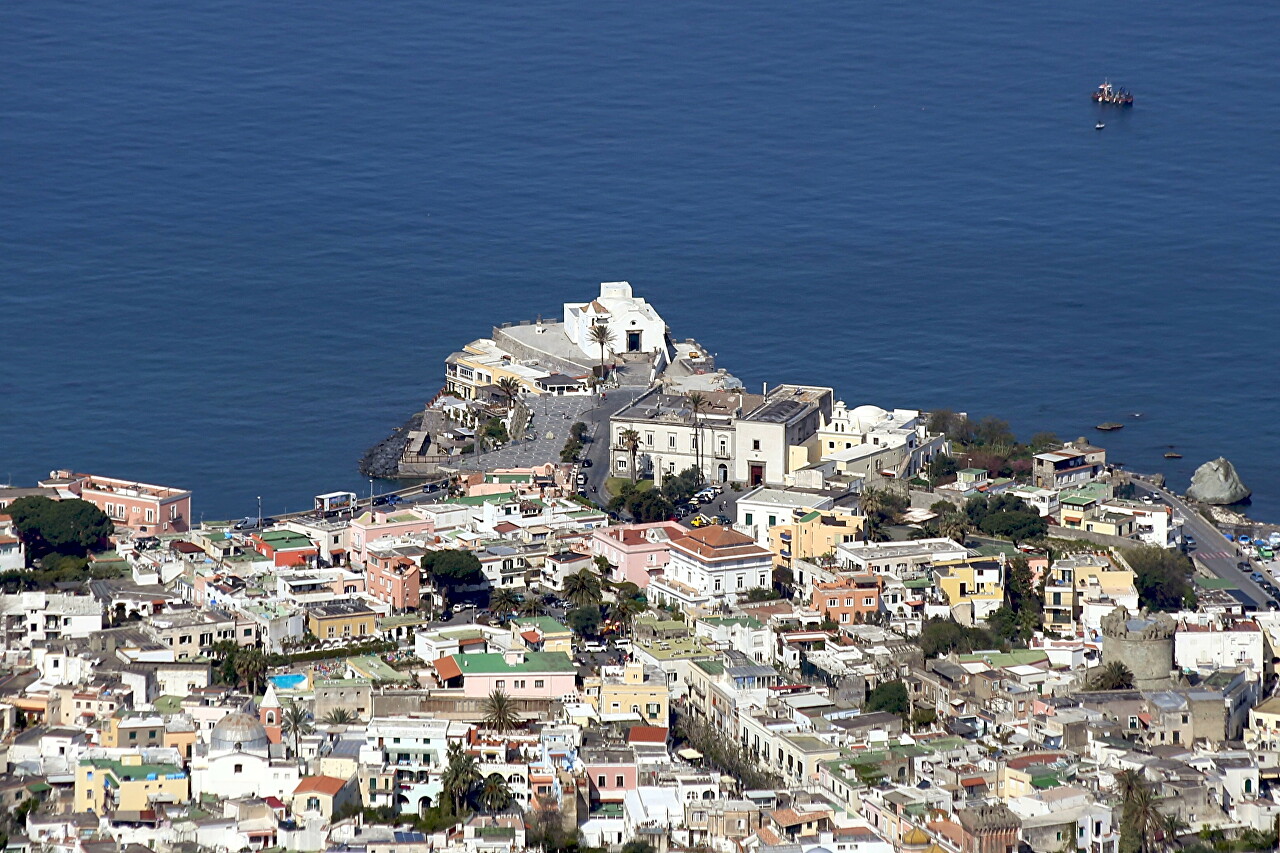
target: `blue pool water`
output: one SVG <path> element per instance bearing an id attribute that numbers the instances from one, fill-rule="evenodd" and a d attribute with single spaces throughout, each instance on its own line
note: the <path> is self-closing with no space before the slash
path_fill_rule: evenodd
<path id="1" fill-rule="evenodd" d="M 308 677 L 304 674 L 281 674 L 279 675 L 268 676 L 268 680 L 278 689 L 283 690 L 293 690 L 304 686 Z"/>

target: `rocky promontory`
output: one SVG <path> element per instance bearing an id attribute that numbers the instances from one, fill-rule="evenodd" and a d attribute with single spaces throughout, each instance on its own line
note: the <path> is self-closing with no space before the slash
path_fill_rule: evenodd
<path id="1" fill-rule="evenodd" d="M 1192 476 L 1191 485 L 1186 494 L 1188 498 L 1206 504 L 1222 506 L 1240 503 L 1250 498 L 1251 492 L 1242 482 L 1232 463 L 1222 456 L 1200 466 Z"/>
<path id="2" fill-rule="evenodd" d="M 410 432 L 420 427 L 423 415 L 419 412 L 412 415 L 405 424 L 394 431 L 390 436 L 371 447 L 360 460 L 359 469 L 364 476 L 390 479 L 399 476 L 399 464 L 410 437 Z"/>

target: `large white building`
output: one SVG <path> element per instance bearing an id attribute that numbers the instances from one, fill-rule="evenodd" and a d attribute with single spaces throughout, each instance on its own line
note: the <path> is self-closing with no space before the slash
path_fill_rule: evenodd
<path id="1" fill-rule="evenodd" d="M 736 438 L 735 422 L 738 417 L 762 403 L 763 397 L 738 391 L 714 391 L 700 392 L 706 406 L 695 416 L 685 395 L 670 395 L 657 390 L 644 395 L 612 416 L 610 423 L 611 468 L 613 476 L 630 477 L 633 458 L 623 435 L 632 430 L 638 437 L 638 447 L 634 459 L 637 477 L 654 480 L 659 486 L 664 477 L 700 465 L 706 479 L 712 482 L 728 482 L 735 468 Z"/>
<path id="2" fill-rule="evenodd" d="M 622 353 L 662 354 L 666 356 L 658 367 L 666 366 L 671 348 L 666 324 L 658 313 L 642 298 L 634 297 L 631 286 L 628 282 L 608 282 L 600 284 L 600 296 L 587 303 L 564 303 L 564 331 L 572 343 L 590 360 L 600 361 L 602 347 L 591 339 L 592 326 L 607 326 L 612 334 L 612 344 L 603 348 L 606 358 Z"/>
<path id="3" fill-rule="evenodd" d="M 734 457 L 734 480 L 752 486 L 764 484 L 784 485 L 788 474 L 810 465 L 810 451 L 820 429 L 831 420 L 833 393 L 831 388 L 797 385 L 780 385 L 769 392 L 761 404 L 738 418 L 736 423 L 737 451 Z"/>
<path id="4" fill-rule="evenodd" d="M 265 728 L 258 719 L 242 712 L 233 712 L 220 719 L 208 734 L 208 740 L 191 759 L 192 795 L 195 799 L 207 794 L 220 799 L 274 796 L 282 800 L 288 799 L 299 784 L 300 773 L 297 761 L 273 760 L 270 755 L 270 742 Z"/>
<path id="5" fill-rule="evenodd" d="M 842 400 L 834 404 L 829 421 L 817 433 L 819 457 L 824 461 L 833 461 L 841 473 L 860 474 L 869 479 L 874 475 L 904 479 L 916 476 L 934 456 L 947 450 L 946 437 L 940 434 L 932 435 L 927 432 L 919 410 L 896 409 L 890 412 L 873 405 L 863 405 L 850 410 Z"/>
<path id="6" fill-rule="evenodd" d="M 673 540 L 670 545 L 670 558 L 661 577 L 654 578 L 648 588 L 649 597 L 653 602 L 675 606 L 691 614 L 702 614 L 736 602 L 752 588 L 769 588 L 772 583 L 772 554 L 745 534 L 727 527 L 711 526 L 692 531 L 686 536 Z"/>
<path id="7" fill-rule="evenodd" d="M 102 606 L 93 596 L 39 591 L 29 591 L 10 595 L 0 595 L 0 636 L 9 648 L 18 648 L 18 640 L 24 645 L 63 638 L 84 638 L 102 630 Z"/>
<path id="8" fill-rule="evenodd" d="M 447 748 L 450 741 L 464 742 L 470 726 L 464 723 L 423 717 L 396 716 L 372 718 L 366 729 L 365 742 L 360 748 L 361 784 L 365 805 L 374 808 L 388 806 L 400 813 L 420 814 L 438 802 L 442 791 L 441 774 L 447 764 Z"/>

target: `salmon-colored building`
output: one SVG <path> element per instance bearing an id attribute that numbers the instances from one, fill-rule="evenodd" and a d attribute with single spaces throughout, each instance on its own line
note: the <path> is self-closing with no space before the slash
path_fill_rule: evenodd
<path id="1" fill-rule="evenodd" d="M 831 582 L 814 584 L 811 605 L 814 609 L 825 614 L 831 620 L 841 625 L 864 623 L 869 614 L 880 611 L 882 576 L 871 574 L 859 575 L 844 575 Z"/>
<path id="2" fill-rule="evenodd" d="M 416 609 L 420 606 L 421 594 L 421 561 L 426 552 L 421 546 L 388 542 L 385 546 L 375 543 L 366 550 L 366 583 L 369 594 L 376 599 L 389 604 L 397 611 Z"/>
<path id="3" fill-rule="evenodd" d="M 41 487 L 55 488 L 61 497 L 82 499 L 97 506 L 119 527 L 127 528 L 141 534 L 153 536 L 190 530 L 191 516 L 191 493 L 180 489 L 119 479 L 59 470 L 52 473 L 50 479 L 39 482 Z"/>
<path id="4" fill-rule="evenodd" d="M 660 522 L 617 525 L 593 529 L 588 543 L 593 556 L 602 556 L 615 568 L 614 577 L 609 579 L 616 582 L 629 581 L 642 588 L 646 587 L 653 578 L 661 575 L 670 558 L 670 542 L 683 536 L 689 531 L 677 522 L 661 521 Z"/>

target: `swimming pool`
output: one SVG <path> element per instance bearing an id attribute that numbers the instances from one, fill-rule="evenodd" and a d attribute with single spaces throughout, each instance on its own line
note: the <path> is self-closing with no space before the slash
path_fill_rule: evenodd
<path id="1" fill-rule="evenodd" d="M 269 676 L 268 679 L 277 689 L 284 690 L 294 690 L 305 686 L 308 677 L 304 674 L 291 673 Z"/>

